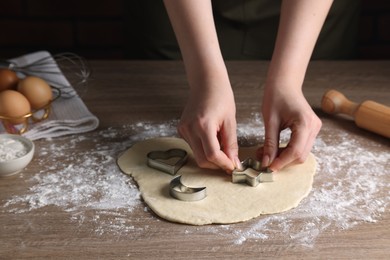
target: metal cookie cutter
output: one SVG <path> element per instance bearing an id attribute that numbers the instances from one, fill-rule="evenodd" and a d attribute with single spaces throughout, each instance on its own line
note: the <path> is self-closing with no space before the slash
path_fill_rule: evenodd
<path id="1" fill-rule="evenodd" d="M 175 198 L 179 200 L 186 201 L 198 201 L 203 199 L 207 196 L 206 191 L 206 187 L 196 188 L 188 187 L 181 183 L 181 175 L 180 175 L 176 177 L 170 182 L 170 195 Z"/>
<path id="2" fill-rule="evenodd" d="M 188 156 L 187 152 L 185 150 L 174 148 L 176 149 L 172 149 L 165 151 L 153 151 L 148 153 L 147 156 L 147 164 L 148 166 L 172 175 L 175 175 L 178 170 L 186 163 Z M 171 164 L 167 161 L 172 158 L 178 158 L 176 157 L 180 158 L 177 161 L 172 164 Z"/>
<path id="3" fill-rule="evenodd" d="M 235 169 L 232 174 L 232 182 L 235 183 L 241 183 L 245 182 L 249 185 L 254 187 L 258 185 L 259 183 L 264 182 L 273 182 L 273 172 L 267 167 L 261 167 L 261 162 L 258 161 L 251 158 L 248 158 L 242 162 L 243 169 Z"/>

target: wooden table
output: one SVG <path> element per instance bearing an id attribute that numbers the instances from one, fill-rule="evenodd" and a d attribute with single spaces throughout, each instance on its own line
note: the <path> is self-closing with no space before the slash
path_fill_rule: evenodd
<path id="1" fill-rule="evenodd" d="M 0 259 L 44 258 L 63 259 L 213 259 L 278 258 L 301 259 L 305 258 L 334 259 L 390 259 L 390 223 L 389 200 L 390 166 L 389 162 L 390 140 L 357 128 L 351 120 L 327 115 L 320 111 L 320 101 L 323 93 L 330 88 L 338 89 L 355 102 L 371 99 L 390 106 L 390 61 L 315 61 L 310 64 L 304 86 L 304 92 L 311 105 L 323 121 L 323 128 L 319 136 L 323 142 L 317 152 L 329 146 L 335 147 L 334 160 L 342 156 L 343 151 L 337 152 L 338 143 L 343 137 L 344 147 L 354 147 L 348 140 L 356 144 L 356 152 L 384 156 L 380 166 L 388 173 L 378 176 L 382 186 L 373 185 L 367 192 L 369 202 L 353 205 L 357 212 L 361 206 L 362 213 L 354 220 L 350 211 L 346 223 L 341 223 L 342 216 L 334 220 L 330 215 L 310 216 L 311 211 L 301 218 L 295 213 L 280 213 L 278 217 L 262 216 L 244 223 L 198 227 L 171 223 L 156 216 L 141 201 L 130 210 L 108 207 L 104 209 L 89 206 L 72 208 L 68 206 L 52 205 L 48 202 L 44 206 L 30 209 L 28 194 L 34 194 L 34 190 L 48 173 L 55 174 L 62 161 L 61 171 L 65 172 L 65 166 L 77 170 L 78 158 L 68 159 L 74 154 L 98 156 L 90 150 L 103 149 L 102 163 L 112 166 L 110 178 L 127 178 L 134 189 L 131 178 L 122 175 L 115 165 L 115 161 L 104 162 L 105 157 L 116 158 L 128 144 L 129 137 L 133 138 L 149 127 L 175 125 L 186 102 L 187 86 L 183 63 L 174 61 L 91 61 L 90 66 L 94 72 L 87 94 L 82 97 L 88 107 L 100 120 L 100 127 L 95 132 L 49 140 L 36 140 L 37 152 L 33 161 L 20 175 L 0 179 Z M 268 63 L 257 61 L 227 62 L 237 102 L 237 119 L 240 126 L 245 126 L 251 120 L 258 120 L 264 79 Z M 313 191 L 305 201 L 332 189 L 324 179 L 326 169 L 321 168 L 317 173 Z M 240 138 L 242 144 L 258 142 L 257 136 Z M 348 170 L 345 164 L 336 169 L 341 175 Z M 100 195 L 98 191 L 89 199 L 95 202 Z M 306 228 L 307 233 L 295 231 L 297 227 Z M 360 217 L 365 212 L 370 213 L 366 221 Z M 350 185 L 341 180 L 334 185 Z M 303 226 L 306 220 L 312 220 L 311 225 Z M 86 170 L 72 171 L 75 176 Z M 262 137 L 264 129 L 259 129 L 258 136 Z M 297 207 L 298 212 L 307 202 Z M 351 206 L 336 204 L 347 209 Z M 260 224 L 268 229 L 261 231 Z M 20 204 L 14 201 L 22 197 Z M 333 215 L 337 209 L 329 209 Z M 317 158 L 321 159 L 322 154 L 316 154 Z M 111 147 L 117 149 L 110 154 Z M 343 197 L 350 191 L 343 191 Z M 82 168 L 88 164 L 84 160 Z M 318 203 L 327 203 L 319 199 Z"/>

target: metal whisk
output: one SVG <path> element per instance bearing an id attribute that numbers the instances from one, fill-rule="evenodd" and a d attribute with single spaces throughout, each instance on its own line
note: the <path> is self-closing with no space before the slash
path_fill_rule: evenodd
<path id="1" fill-rule="evenodd" d="M 90 71 L 84 59 L 76 54 L 68 52 L 51 55 L 49 54 L 26 64 L 20 65 L 13 61 L 0 61 L 0 68 L 7 68 L 24 75 L 36 76 L 41 78 L 48 82 L 48 84 L 60 89 L 62 98 L 70 98 L 78 94 L 81 95 L 86 91 L 88 80 L 90 76 Z"/>

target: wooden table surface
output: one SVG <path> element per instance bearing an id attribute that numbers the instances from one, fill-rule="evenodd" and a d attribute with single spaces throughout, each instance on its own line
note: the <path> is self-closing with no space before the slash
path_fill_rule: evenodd
<path id="1" fill-rule="evenodd" d="M 45 196 L 43 186 L 56 187 L 44 177 L 65 173 L 75 175 L 87 173 L 88 162 L 69 159 L 72 155 L 91 156 L 91 174 L 110 175 L 101 181 L 128 180 L 130 189 L 137 190 L 132 179 L 122 174 L 115 163 L 115 158 L 137 139 L 159 135 L 158 126 L 164 135 L 174 133 L 174 127 L 186 102 L 187 86 L 183 63 L 174 61 L 89 61 L 93 74 L 87 93 L 83 97 L 85 104 L 100 120 L 99 130 L 78 135 L 36 141 L 37 152 L 31 164 L 18 175 L 0 179 L 0 259 L 40 259 L 44 258 L 63 259 L 219 259 L 297 258 L 340 259 L 390 259 L 390 222 L 389 201 L 390 165 L 389 161 L 390 143 L 388 139 L 357 128 L 349 118 L 325 115 L 320 109 L 321 98 L 326 89 L 334 88 L 341 91 L 352 100 L 358 102 L 370 99 L 390 106 L 390 61 L 315 61 L 310 64 L 304 85 L 304 93 L 310 104 L 324 123 L 314 152 L 320 164 L 311 194 L 294 210 L 272 216 L 262 216 L 243 223 L 224 225 L 192 226 L 172 223 L 159 218 L 143 203 L 141 198 L 128 198 L 134 202 L 128 207 L 115 207 L 116 197 L 112 195 L 113 203 L 104 208 L 94 207 L 88 200 L 93 202 L 104 196 L 97 192 L 78 206 L 76 201 L 57 203 L 63 198 L 70 199 L 66 192 L 77 194 L 77 185 L 68 191 L 61 185 L 57 199 L 52 202 L 38 197 Z M 268 63 L 257 61 L 226 62 L 237 101 L 237 121 L 244 130 L 239 138 L 241 145 L 257 143 L 264 135 L 260 120 L 261 90 Z M 382 173 L 372 173 L 362 165 L 359 173 L 371 186 L 361 186 L 350 178 L 348 183 L 342 178 L 325 179 L 327 174 L 344 175 L 354 164 L 342 164 L 342 160 L 348 160 L 352 156 L 364 159 L 363 163 L 369 163 L 368 158 L 379 158 L 374 167 L 381 169 Z M 317 203 L 322 207 L 324 214 L 316 214 L 314 210 L 304 208 Z M 328 203 L 322 199 L 326 194 L 337 195 L 337 188 L 341 191 L 339 200 L 330 196 Z M 103 169 L 97 168 L 98 156 L 100 152 Z M 358 196 L 361 200 L 344 199 L 347 196 Z M 349 194 L 349 185 L 353 185 L 353 194 Z M 341 165 L 332 169 L 333 161 Z M 32 207 L 34 200 L 40 201 Z M 73 171 L 65 172 L 70 166 Z"/>

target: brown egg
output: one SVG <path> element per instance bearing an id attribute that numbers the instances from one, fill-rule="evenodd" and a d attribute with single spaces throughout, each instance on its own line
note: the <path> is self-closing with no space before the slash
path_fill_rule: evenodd
<path id="1" fill-rule="evenodd" d="M 0 69 L 0 91 L 2 91 L 8 89 L 16 89 L 19 79 L 14 71 L 7 69 Z"/>
<path id="2" fill-rule="evenodd" d="M 32 109 L 41 109 L 51 101 L 53 96 L 51 87 L 47 83 L 47 82 L 42 79 L 38 77 L 32 76 L 28 76 L 21 80 L 18 85 L 17 90 L 21 93 L 27 98 L 31 105 Z"/>
<path id="3" fill-rule="evenodd" d="M 0 115 L 13 118 L 7 121 L 13 124 L 18 124 L 23 123 L 25 119 L 23 117 L 31 112 L 30 104 L 25 96 L 18 92 L 14 90 L 5 90 L 0 93 Z"/>

